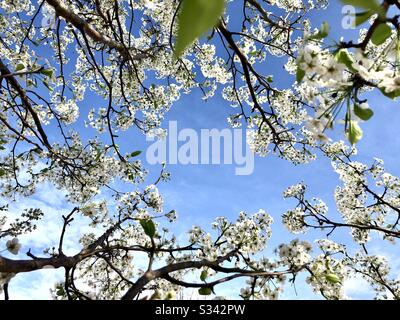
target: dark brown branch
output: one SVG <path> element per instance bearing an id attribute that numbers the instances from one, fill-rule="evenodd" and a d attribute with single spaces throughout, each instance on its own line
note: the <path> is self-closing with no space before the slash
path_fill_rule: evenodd
<path id="1" fill-rule="evenodd" d="M 267 124 L 277 140 L 279 139 L 279 137 L 274 126 L 272 124 L 270 120 L 266 117 L 264 109 L 260 105 L 253 87 L 250 74 L 249 65 L 247 59 L 240 49 L 236 44 L 233 38 L 231 33 L 227 30 L 222 21 L 218 27 L 218 29 L 224 37 L 232 49 L 238 57 L 241 63 L 243 70 L 248 89 L 252 98 L 254 105 L 256 110 L 257 109 L 262 117 L 263 121 Z"/>
<path id="2" fill-rule="evenodd" d="M 78 15 L 74 13 L 64 5 L 61 1 L 55 0 L 46 0 L 47 3 L 52 6 L 55 10 L 57 15 L 63 18 L 79 30 L 83 32 L 94 41 L 98 43 L 101 43 L 109 48 L 117 50 L 125 60 L 140 60 L 147 57 L 149 55 L 141 53 L 136 55 L 132 55 L 129 51 L 129 49 L 124 46 L 124 44 L 118 42 L 101 33 L 95 29 L 85 20 Z"/>
<path id="3" fill-rule="evenodd" d="M 25 92 L 18 82 L 12 74 L 8 68 L 0 58 L 0 71 L 3 76 L 7 75 L 6 80 L 17 93 L 19 96 L 24 106 L 33 118 L 36 127 L 38 131 L 42 141 L 45 146 L 50 150 L 52 149 L 46 134 L 43 129 L 42 125 L 39 118 L 37 114 L 33 108 Z"/>

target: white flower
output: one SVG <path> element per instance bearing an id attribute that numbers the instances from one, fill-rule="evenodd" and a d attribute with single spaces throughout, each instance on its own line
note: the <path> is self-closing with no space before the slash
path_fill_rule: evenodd
<path id="1" fill-rule="evenodd" d="M 293 185 L 287 188 L 284 192 L 284 198 L 289 198 L 298 196 L 304 193 L 304 192 L 306 188 L 304 184 L 302 183 L 298 183 L 300 184 Z"/>
<path id="2" fill-rule="evenodd" d="M 165 129 L 159 128 L 155 128 L 150 130 L 146 133 L 146 137 L 150 139 L 152 138 L 156 138 L 161 140 L 165 139 L 167 135 L 167 131 Z"/>
<path id="3" fill-rule="evenodd" d="M 145 195 L 144 200 L 148 206 L 152 208 L 157 212 L 161 212 L 162 210 L 163 204 L 163 200 L 156 186 L 155 185 L 151 185 L 147 187 L 146 188 L 144 193 Z"/>
<path id="4" fill-rule="evenodd" d="M 153 10 L 157 8 L 157 5 L 154 0 L 145 0 L 144 2 L 144 6 L 148 9 Z"/>
<path id="5" fill-rule="evenodd" d="M 332 81 L 341 82 L 343 79 L 343 71 L 345 70 L 345 66 L 342 64 L 337 62 L 335 58 L 332 56 L 328 56 L 325 61 L 324 65 L 326 72 L 322 74 L 322 80 L 326 81 L 327 82 Z"/>
<path id="6" fill-rule="evenodd" d="M 15 255 L 17 255 L 21 247 L 21 244 L 20 244 L 18 239 L 17 238 L 13 238 L 12 240 L 7 241 L 6 246 L 8 251 L 11 253 Z"/>
<path id="7" fill-rule="evenodd" d="M 304 70 L 307 74 L 315 74 L 313 73 L 321 74 L 325 72 L 325 70 L 322 63 L 320 58 L 321 48 L 315 45 L 314 45 L 308 44 L 310 45 L 305 46 L 303 50 L 299 52 L 299 65 L 303 71 Z"/>

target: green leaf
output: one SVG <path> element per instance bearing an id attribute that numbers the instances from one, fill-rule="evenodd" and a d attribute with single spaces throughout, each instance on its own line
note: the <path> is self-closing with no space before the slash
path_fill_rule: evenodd
<path id="1" fill-rule="evenodd" d="M 199 294 L 202 295 L 211 295 L 212 293 L 212 289 L 208 287 L 202 287 L 204 288 L 200 288 L 198 291 Z"/>
<path id="2" fill-rule="evenodd" d="M 56 288 L 56 295 L 60 296 L 64 296 L 65 295 L 65 291 L 63 285 L 61 284 L 57 284 L 55 290 Z"/>
<path id="3" fill-rule="evenodd" d="M 347 134 L 349 142 L 353 145 L 355 144 L 362 139 L 363 133 L 362 129 L 360 127 L 357 122 L 353 121 L 349 121 L 349 126 Z"/>
<path id="4" fill-rule="evenodd" d="M 200 278 L 201 281 L 205 281 L 208 275 L 208 274 L 207 270 L 203 270 L 201 273 Z"/>
<path id="5" fill-rule="evenodd" d="M 383 88 L 379 88 L 379 89 L 382 93 L 383 94 L 387 97 L 388 97 L 394 100 L 395 99 L 400 96 L 400 89 L 398 90 L 393 91 L 389 93 L 385 91 L 385 88 L 381 87 Z"/>
<path id="6" fill-rule="evenodd" d="M 337 62 L 343 64 L 351 71 L 355 72 L 356 71 L 352 66 L 354 62 L 353 58 L 347 49 L 341 49 L 336 53 L 335 58 Z"/>
<path id="7" fill-rule="evenodd" d="M 59 288 L 56 292 L 56 295 L 59 296 L 64 296 L 64 292 L 65 293 L 63 288 Z"/>
<path id="8" fill-rule="evenodd" d="M 374 31 L 371 37 L 371 40 L 374 45 L 380 45 L 386 41 L 391 35 L 392 34 L 392 30 L 388 24 L 384 23 L 382 24 L 380 24 Z"/>
<path id="9" fill-rule="evenodd" d="M 50 169 L 49 168 L 45 168 L 41 170 L 41 173 L 45 173 L 49 172 Z"/>
<path id="10" fill-rule="evenodd" d="M 0 177 L 4 176 L 6 173 L 6 171 L 4 169 L 0 168 Z"/>
<path id="11" fill-rule="evenodd" d="M 128 158 L 131 158 L 139 156 L 141 153 L 141 151 L 136 151 L 132 152 L 132 153 L 128 155 Z"/>
<path id="12" fill-rule="evenodd" d="M 141 219 L 140 222 L 141 225 L 146 235 L 147 235 L 151 238 L 153 238 L 155 234 L 156 230 L 155 226 L 152 220 L 150 219 Z"/>
<path id="13" fill-rule="evenodd" d="M 323 22 L 320 29 L 320 36 L 324 37 L 323 38 L 327 37 L 330 31 L 330 27 L 328 23 L 327 22 Z"/>
<path id="14" fill-rule="evenodd" d="M 42 81 L 43 85 L 45 85 L 47 89 L 51 92 L 53 92 L 53 88 L 51 88 L 47 81 Z"/>
<path id="15" fill-rule="evenodd" d="M 303 70 L 299 67 L 297 69 L 296 76 L 296 80 L 299 84 L 302 81 L 305 76 L 305 71 Z"/>
<path id="16" fill-rule="evenodd" d="M 164 299 L 167 300 L 172 300 L 175 296 L 173 292 L 167 292 Z"/>
<path id="17" fill-rule="evenodd" d="M 354 112 L 356 116 L 365 121 L 369 120 L 374 114 L 373 110 L 372 110 L 369 108 L 362 108 L 360 105 L 356 104 L 354 106 Z"/>
<path id="18" fill-rule="evenodd" d="M 356 7 L 367 9 L 374 11 L 375 13 L 383 11 L 382 10 L 382 8 L 380 4 L 375 0 L 340 0 L 345 4 L 352 5 Z"/>
<path id="19" fill-rule="evenodd" d="M 25 67 L 25 65 L 21 63 L 18 63 L 16 67 L 15 68 L 16 73 L 17 72 L 23 70 Z"/>
<path id="20" fill-rule="evenodd" d="M 183 0 L 182 7 L 178 15 L 178 25 L 179 23 L 177 39 L 175 47 L 175 54 L 178 58 L 181 56 L 184 50 L 198 38 L 217 24 L 221 15 L 223 14 L 225 6 L 225 0 Z"/>
<path id="21" fill-rule="evenodd" d="M 50 78 L 53 76 L 53 70 L 51 69 L 43 69 L 39 72 L 42 74 Z"/>
<path id="22" fill-rule="evenodd" d="M 329 33 L 330 29 L 330 27 L 328 23 L 324 21 L 320 28 L 317 34 L 311 36 L 308 38 L 312 40 L 315 39 L 322 39 L 327 37 Z"/>
<path id="23" fill-rule="evenodd" d="M 327 281 L 334 284 L 339 283 L 340 283 L 340 279 L 336 274 L 330 273 L 325 276 L 325 277 Z"/>
<path id="24" fill-rule="evenodd" d="M 374 11 L 370 10 L 367 11 L 356 13 L 355 18 L 355 25 L 358 26 L 366 22 L 374 13 Z"/>
<path id="25" fill-rule="evenodd" d="M 40 155 L 44 152 L 42 150 L 38 148 L 35 148 L 31 150 L 33 152 L 37 154 L 38 155 Z"/>

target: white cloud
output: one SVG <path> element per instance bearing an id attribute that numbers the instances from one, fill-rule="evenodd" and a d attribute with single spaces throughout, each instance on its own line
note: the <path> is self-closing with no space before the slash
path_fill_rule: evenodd
<path id="1" fill-rule="evenodd" d="M 64 270 L 62 269 L 52 270 L 46 269 L 44 270 L 40 270 L 28 273 L 20 273 L 14 278 L 10 282 L 9 289 L 10 299 L 15 300 L 38 300 L 51 299 L 50 289 L 53 289 L 55 283 L 62 280 L 64 275 Z"/>
<path id="2" fill-rule="evenodd" d="M 349 299 L 372 299 L 374 296 L 374 292 L 371 288 L 367 281 L 362 278 L 360 277 L 362 276 L 356 276 L 346 280 L 343 285 L 345 294 Z"/>
<path id="3" fill-rule="evenodd" d="M 30 233 L 19 236 L 22 247 L 17 257 L 13 256 L 6 252 L 2 252 L 2 255 L 12 259 L 27 259 L 26 253 L 30 250 L 33 254 L 44 257 L 43 250 L 52 247 L 58 248 L 59 239 L 63 223 L 62 215 L 67 214 L 74 208 L 64 200 L 64 193 L 55 189 L 49 185 L 42 185 L 38 189 L 34 197 L 26 198 L 13 202 L 9 202 L 9 212 L 7 215 L 8 220 L 11 221 L 20 216 L 24 209 L 33 208 L 38 208 L 42 210 L 44 214 L 43 219 L 37 222 L 37 229 Z M 26 273 L 20 273 L 10 281 L 10 286 L 9 290 L 11 299 L 51 299 L 50 290 L 56 282 L 63 280 L 65 270 L 60 268 L 56 270 L 47 269 Z M 79 240 L 84 233 L 95 231 L 88 226 L 88 219 L 77 214 L 74 220 L 67 229 L 64 240 L 63 250 L 65 254 L 70 255 L 78 253 L 81 248 Z M 5 247 L 5 239 L 0 240 L 0 248 Z"/>

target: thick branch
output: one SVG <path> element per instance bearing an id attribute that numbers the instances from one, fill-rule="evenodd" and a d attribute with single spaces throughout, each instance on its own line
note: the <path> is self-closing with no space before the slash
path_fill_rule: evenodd
<path id="1" fill-rule="evenodd" d="M 137 297 L 148 283 L 158 278 L 170 278 L 169 274 L 180 270 L 193 269 L 199 269 L 205 267 L 212 269 L 217 272 L 241 274 L 241 276 L 253 276 L 274 277 L 272 276 L 282 275 L 283 272 L 256 271 L 246 270 L 239 268 L 228 268 L 221 266 L 221 264 L 236 254 L 236 251 L 233 251 L 228 254 L 219 258 L 215 261 L 210 261 L 205 259 L 198 261 L 190 261 L 180 262 L 163 267 L 156 270 L 146 272 L 143 276 L 139 278 L 135 284 L 128 290 L 122 298 L 122 300 L 131 300 Z M 288 273 L 286 270 L 283 273 Z M 235 275 L 234 278 L 239 276 Z"/>
<path id="2" fill-rule="evenodd" d="M 28 272 L 37 270 L 42 269 L 45 267 L 51 267 L 55 268 L 66 267 L 72 267 L 84 258 L 79 254 L 72 257 L 61 256 L 57 257 L 45 258 L 38 258 L 31 260 L 14 260 L 6 258 L 0 256 L 0 272 L 7 273 L 13 273 Z"/>

